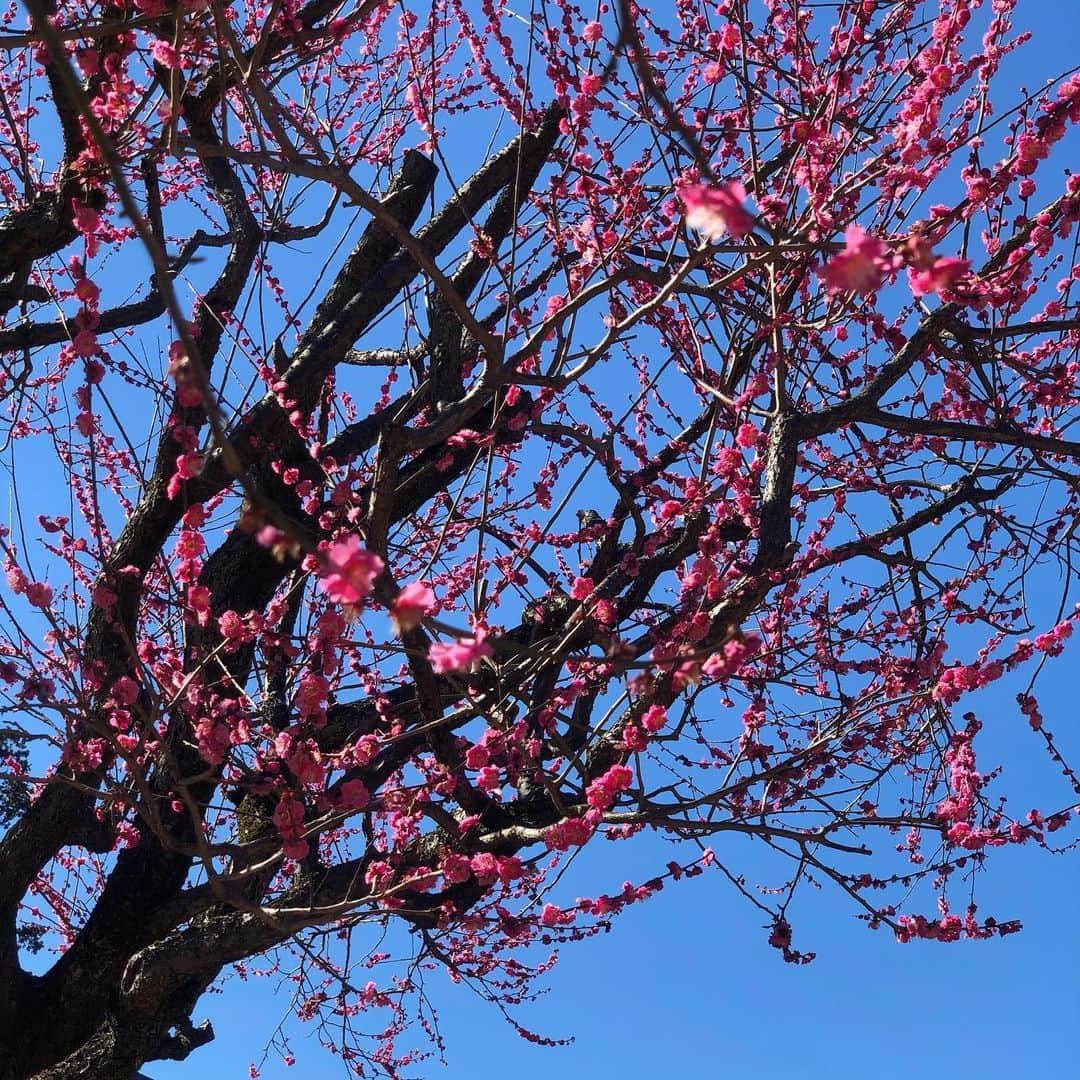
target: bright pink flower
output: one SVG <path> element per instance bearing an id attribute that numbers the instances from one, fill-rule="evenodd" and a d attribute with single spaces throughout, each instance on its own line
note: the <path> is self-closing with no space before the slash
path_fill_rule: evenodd
<path id="1" fill-rule="evenodd" d="M 502 775 L 501 770 L 496 766 L 488 765 L 481 768 L 478 773 L 476 785 L 480 790 L 488 794 L 492 794 L 502 789 Z"/>
<path id="2" fill-rule="evenodd" d="M 183 479 L 193 479 L 201 474 L 205 462 L 202 454 L 195 452 L 178 456 L 176 461 L 177 475 Z"/>
<path id="3" fill-rule="evenodd" d="M 84 75 L 91 76 L 97 74 L 100 70 L 100 53 L 95 49 L 82 49 L 77 52 L 76 56 L 77 62 Z"/>
<path id="4" fill-rule="evenodd" d="M 138 684 L 134 680 L 127 676 L 122 676 L 113 684 L 113 696 L 120 703 L 124 705 L 131 705 L 135 703 L 138 698 L 139 690 Z"/>
<path id="5" fill-rule="evenodd" d="M 323 559 L 319 586 L 333 602 L 349 605 L 357 605 L 371 593 L 374 580 L 382 571 L 384 564 L 381 558 L 363 548 L 358 537 L 353 534 L 344 540 L 331 544 Z"/>
<path id="6" fill-rule="evenodd" d="M 550 826 L 544 830 L 543 837 L 545 843 L 551 850 L 564 851 L 573 846 L 579 846 L 585 844 L 593 833 L 593 827 L 582 818 L 570 818 Z"/>
<path id="7" fill-rule="evenodd" d="M 544 905 L 540 917 L 541 924 L 546 927 L 557 927 L 562 923 L 564 918 L 562 910 L 556 906 L 549 903 Z"/>
<path id="8" fill-rule="evenodd" d="M 593 579 L 581 577 L 576 577 L 571 590 L 571 597 L 576 600 L 585 600 L 590 597 L 595 587 Z"/>
<path id="9" fill-rule="evenodd" d="M 590 613 L 594 620 L 602 626 L 611 627 L 616 622 L 618 613 L 615 605 L 609 598 L 601 598 L 596 600 L 592 606 Z"/>
<path id="10" fill-rule="evenodd" d="M 583 94 L 593 96 L 599 92 L 603 86 L 603 79 L 601 75 L 594 73 L 590 73 L 581 76 L 581 89 Z"/>
<path id="11" fill-rule="evenodd" d="M 211 717 L 200 717 L 195 726 L 196 740 L 200 755 L 203 759 L 212 764 L 220 764 L 224 759 L 230 748 L 230 737 L 228 727 L 223 723 Z"/>
<path id="12" fill-rule="evenodd" d="M 497 871 L 501 880 L 505 882 L 509 882 L 521 877 L 524 873 L 524 869 L 521 861 L 517 856 L 502 856 L 496 858 Z"/>
<path id="13" fill-rule="evenodd" d="M 882 260 L 886 254 L 885 245 L 878 239 L 867 233 L 860 225 L 852 224 L 845 233 L 846 248 L 832 257 L 821 269 L 820 275 L 830 292 L 841 292 L 872 293 L 880 286 L 883 276 Z"/>
<path id="14" fill-rule="evenodd" d="M 294 704 L 300 716 L 305 719 L 322 712 L 329 695 L 330 687 L 326 678 L 315 673 L 308 673 L 300 681 L 294 700 Z"/>
<path id="15" fill-rule="evenodd" d="M 218 619 L 219 630 L 225 639 L 236 641 L 242 639 L 245 634 L 245 627 L 243 621 L 238 613 L 231 609 L 222 613 Z"/>
<path id="16" fill-rule="evenodd" d="M 496 856 L 488 852 L 481 852 L 471 857 L 471 869 L 474 876 L 482 882 L 489 883 L 498 876 L 498 864 Z"/>
<path id="17" fill-rule="evenodd" d="M 654 733 L 659 731 L 667 724 L 667 715 L 666 710 L 663 706 L 657 705 L 653 705 L 644 713 L 641 719 L 642 726 L 646 731 Z"/>
<path id="18" fill-rule="evenodd" d="M 433 643 L 429 649 L 429 659 L 435 674 L 442 674 L 454 671 L 471 670 L 484 658 L 494 655 L 491 646 L 484 641 L 471 638 L 463 638 L 451 643 Z"/>
<path id="19" fill-rule="evenodd" d="M 603 28 L 600 22 L 594 21 L 586 24 L 582 32 L 582 37 L 587 43 L 594 44 L 603 38 Z"/>
<path id="20" fill-rule="evenodd" d="M 75 202 L 73 206 L 73 214 L 75 226 L 78 231 L 89 236 L 95 234 L 100 226 L 100 215 L 96 210 Z"/>
<path id="21" fill-rule="evenodd" d="M 743 423 L 739 428 L 736 434 L 736 444 L 740 447 L 746 449 L 752 448 L 756 446 L 760 437 L 760 433 L 757 427 L 750 423 Z"/>
<path id="22" fill-rule="evenodd" d="M 299 783 L 310 786 L 321 786 L 325 780 L 326 774 L 326 768 L 322 761 L 320 752 L 314 745 L 302 744 L 289 756 L 287 764 Z"/>
<path id="23" fill-rule="evenodd" d="M 394 602 L 391 612 L 391 617 L 396 629 L 399 634 L 416 628 L 435 605 L 435 595 L 429 586 L 422 582 L 413 582 L 403 587 Z"/>
<path id="24" fill-rule="evenodd" d="M 742 183 L 735 181 L 716 188 L 701 184 L 689 185 L 681 189 L 680 194 L 686 210 L 685 223 L 712 241 L 729 234 L 735 241 L 747 235 L 753 229 L 754 217 L 745 209 L 746 191 Z"/>

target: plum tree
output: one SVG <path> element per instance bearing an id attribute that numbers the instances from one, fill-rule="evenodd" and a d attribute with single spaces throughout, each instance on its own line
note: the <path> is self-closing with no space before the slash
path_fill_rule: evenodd
<path id="1" fill-rule="evenodd" d="M 771 945 L 794 963 L 793 900 L 809 880 L 841 890 L 858 917 L 905 940 L 995 937 L 1019 926 L 976 911 L 969 885 L 1003 844 L 1050 849 L 1073 817 L 1080 784 L 1041 714 L 1035 678 L 1070 636 L 1077 521 L 1080 182 L 1061 163 L 1080 116 L 1078 76 L 994 104 L 990 89 L 1026 39 L 1018 0 L 681 1 L 676 3 L 472 0 L 25 0 L 0 12 L 0 272 L 3 433 L 12 509 L 0 537 L 8 584 L 0 602 L 0 1078 L 124 1078 L 156 1058 L 184 1059 L 214 1036 L 195 1005 L 228 967 L 290 952 L 299 957 L 295 1009 L 359 1075 L 396 1074 L 415 1058 L 424 972 L 442 966 L 506 1008 L 523 1000 L 553 946 L 585 937 L 671 882 L 712 873 L 763 910 Z M 647 880 L 568 901 L 558 875 L 599 836 L 629 844 L 648 833 L 675 842 Z M 980 754 L 987 716 L 1050 756 L 1038 808 L 1005 802 L 1011 776 Z M 745 881 L 735 834 L 785 862 L 767 891 Z M 396 924 L 411 930 L 400 966 L 388 968 L 382 935 Z"/>

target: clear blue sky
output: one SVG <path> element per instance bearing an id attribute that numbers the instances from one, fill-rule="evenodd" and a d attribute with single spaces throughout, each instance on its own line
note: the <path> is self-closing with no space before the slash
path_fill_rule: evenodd
<path id="1" fill-rule="evenodd" d="M 551 992 L 518 1015 L 523 1024 L 550 1038 L 577 1036 L 569 1048 L 538 1048 L 522 1040 L 495 1010 L 436 972 L 429 984 L 447 1044 L 448 1066 L 433 1060 L 417 1066 L 415 1076 L 450 1080 L 485 1080 L 489 1077 L 647 1080 L 669 1076 L 894 1080 L 981 1077 L 987 1080 L 1078 1075 L 1075 1028 L 1080 1018 L 1080 937 L 1073 908 L 1080 889 L 1080 862 L 1074 854 L 1054 858 L 1033 848 L 994 852 L 991 872 L 980 885 L 980 915 L 1022 919 L 1024 933 L 992 942 L 897 945 L 888 931 L 871 932 L 853 918 L 850 904 L 831 891 L 804 892 L 795 914 L 796 946 L 819 953 L 811 966 L 793 968 L 766 944 L 761 916 L 715 874 L 683 882 L 617 918 L 613 933 L 567 949 L 546 984 Z M 288 1009 L 286 993 L 275 995 L 270 979 L 227 983 L 221 996 L 203 998 L 194 1018 L 212 1017 L 219 1037 L 184 1064 L 150 1064 L 144 1071 L 153 1078 L 242 1077 Z M 1021 4 L 1021 19 L 1036 32 L 1036 43 L 1006 69 L 1004 82 L 1037 88 L 1047 74 L 1065 70 L 1080 57 L 1080 0 L 1043 0 Z M 579 863 L 588 880 L 565 882 L 564 897 L 609 889 L 625 877 L 641 882 L 658 868 L 645 845 L 600 845 L 593 863 Z M 273 1054 L 263 1067 L 263 1077 L 308 1080 L 344 1075 L 342 1066 L 317 1046 L 313 1030 L 292 1023 L 296 1065 L 287 1069 Z M 1042 699 L 1048 723 L 1066 735 L 1076 715 L 1067 658 L 1050 668 Z M 1006 760 L 1011 760 L 1012 734 L 992 731 L 996 720 L 1014 730 L 1018 722 L 1010 690 L 999 687 L 973 700 Z M 1011 765 L 1011 779 L 1022 784 L 1033 746 L 1029 738 Z M 755 856 L 747 850 L 743 867 L 752 878 Z M 1047 763 L 1035 761 L 1042 777 Z"/>

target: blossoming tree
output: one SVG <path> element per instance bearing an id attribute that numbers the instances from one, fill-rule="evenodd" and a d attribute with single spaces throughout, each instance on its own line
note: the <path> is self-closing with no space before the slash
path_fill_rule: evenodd
<path id="1" fill-rule="evenodd" d="M 793 902 L 807 880 L 839 889 L 858 917 L 901 938 L 991 937 L 1018 928 L 970 902 L 971 877 L 1006 843 L 1051 848 L 1066 837 L 1080 786 L 1040 710 L 1035 676 L 1070 636 L 1077 488 L 1080 185 L 1060 160 L 1080 116 L 1080 78 L 1006 100 L 990 91 L 1023 42 L 1024 2 L 963 0 L 683 0 L 679 4 L 538 0 L 527 14 L 501 0 L 58 0 L 23 0 L 0 13 L 0 284 L 4 462 L 14 494 L 0 540 L 7 576 L 0 611 L 0 1078 L 129 1078 L 148 1060 L 186 1057 L 214 1036 L 194 1015 L 199 998 L 230 966 L 296 953 L 296 1010 L 359 1075 L 395 1074 L 413 1057 L 424 973 L 441 967 L 506 1007 L 521 1001 L 553 946 L 605 928 L 623 908 L 689 876 L 731 883 L 762 910 L 769 943 L 794 963 Z M 649 878 L 574 898 L 560 888 L 561 870 L 600 837 L 647 846 L 651 835 L 674 841 Z M 1049 754 L 1040 806 L 1006 804 L 1010 774 L 980 754 L 982 724 L 1026 732 L 1033 757 Z M 730 834 L 751 838 L 787 866 L 759 893 L 744 879 Z M 406 941 L 403 965 L 389 970 L 382 940 Z"/>

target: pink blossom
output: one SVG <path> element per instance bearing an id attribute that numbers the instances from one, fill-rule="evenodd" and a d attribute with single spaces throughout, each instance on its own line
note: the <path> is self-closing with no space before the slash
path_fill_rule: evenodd
<path id="1" fill-rule="evenodd" d="M 587 43 L 594 44 L 602 39 L 603 35 L 603 28 L 601 23 L 597 21 L 592 21 L 585 26 L 582 32 L 582 37 Z"/>
<path id="2" fill-rule="evenodd" d="M 760 437 L 760 433 L 757 427 L 750 423 L 743 423 L 738 429 L 735 439 L 737 445 L 742 448 L 749 449 L 756 446 Z"/>
<path id="3" fill-rule="evenodd" d="M 658 705 L 653 705 L 642 715 L 641 722 L 642 726 L 646 731 L 654 733 L 659 731 L 667 724 L 667 713 L 665 707 Z"/>
<path id="4" fill-rule="evenodd" d="M 457 884 L 469 881 L 473 875 L 470 859 L 464 855 L 452 853 L 443 857 L 442 868 L 443 877 L 448 884 Z"/>
<path id="5" fill-rule="evenodd" d="M 154 60 L 164 67 L 171 69 L 177 69 L 181 67 L 181 58 L 179 52 L 171 43 L 160 39 L 155 41 L 151 47 L 151 52 Z"/>
<path id="6" fill-rule="evenodd" d="M 482 882 L 492 882 L 498 875 L 499 869 L 496 857 L 488 852 L 481 852 L 471 857 L 471 869 L 476 878 Z"/>
<path id="7" fill-rule="evenodd" d="M 553 904 L 547 903 L 543 908 L 540 917 L 540 923 L 546 927 L 557 927 L 565 921 L 565 917 L 562 909 Z"/>
<path id="8" fill-rule="evenodd" d="M 515 856 L 501 856 L 496 858 L 497 871 L 501 880 L 505 882 L 509 882 L 521 877 L 524 873 L 524 867 L 519 857 Z"/>
<path id="9" fill-rule="evenodd" d="M 99 212 L 76 202 L 73 206 L 73 216 L 76 229 L 85 235 L 90 236 L 96 233 L 100 226 L 101 221 Z"/>
<path id="10" fill-rule="evenodd" d="M 288 766 L 300 784 L 307 786 L 321 786 L 325 780 L 326 768 L 323 763 L 320 751 L 313 743 L 306 743 L 299 746 L 288 758 Z"/>
<path id="11" fill-rule="evenodd" d="M 91 330 L 84 329 L 77 332 L 72 340 L 72 344 L 75 351 L 78 355 L 85 357 L 93 356 L 98 352 L 99 348 L 97 337 Z"/>
<path id="12" fill-rule="evenodd" d="M 593 579 L 584 577 L 576 577 L 571 588 L 571 597 L 576 600 L 585 600 L 590 597 L 595 587 Z"/>
<path id="13" fill-rule="evenodd" d="M 224 723 L 211 717 L 200 717 L 195 726 L 196 740 L 200 755 L 203 759 L 212 764 L 220 764 L 224 759 L 230 747 L 230 737 L 228 728 Z"/>
<path id="14" fill-rule="evenodd" d="M 139 692 L 138 684 L 128 676 L 122 676 L 114 683 L 112 692 L 115 699 L 120 703 L 124 705 L 131 705 L 135 703 L 138 698 Z"/>
<path id="15" fill-rule="evenodd" d="M 47 608 L 51 602 L 53 595 L 53 591 L 51 587 L 44 583 L 40 582 L 33 582 L 26 586 L 25 594 L 29 602 L 33 605 L 40 608 Z"/>
<path id="16" fill-rule="evenodd" d="M 383 570 L 384 564 L 381 558 L 363 548 L 357 536 L 351 535 L 344 540 L 332 543 L 323 558 L 319 586 L 333 602 L 349 605 L 357 605 L 371 593 L 374 580 Z"/>
<path id="17" fill-rule="evenodd" d="M 481 659 L 494 655 L 491 646 L 485 641 L 472 638 L 461 638 L 451 643 L 433 643 L 429 649 L 429 660 L 435 673 L 442 674 L 455 671 L 472 670 Z"/>
<path id="18" fill-rule="evenodd" d="M 913 294 L 918 297 L 931 293 L 940 293 L 950 288 L 961 278 L 969 272 L 970 264 L 968 260 L 955 257 L 940 257 L 930 267 L 923 269 L 908 268 L 909 281 Z"/>
<path id="19" fill-rule="evenodd" d="M 176 475 L 184 480 L 196 478 L 201 474 L 204 466 L 204 458 L 202 454 L 195 452 L 179 455 L 176 461 Z"/>
<path id="20" fill-rule="evenodd" d="M 544 830 L 543 837 L 546 844 L 551 850 L 564 851 L 573 846 L 579 846 L 585 844 L 593 832 L 593 828 L 588 822 L 581 818 L 570 818 L 555 824 Z"/>
<path id="21" fill-rule="evenodd" d="M 342 808 L 353 810 L 362 810 L 370 803 L 370 794 L 365 784 L 360 779 L 351 779 L 341 784 L 339 794 L 339 801 Z"/>
<path id="22" fill-rule="evenodd" d="M 821 268 L 820 275 L 830 292 L 841 292 L 872 293 L 880 286 L 883 276 L 882 261 L 886 253 L 885 245 L 878 239 L 867 233 L 860 225 L 852 224 L 845 233 L 846 247 L 834 256 Z"/>
<path id="23" fill-rule="evenodd" d="M 400 634 L 416 628 L 435 605 L 435 596 L 431 588 L 423 582 L 413 582 L 403 587 L 394 602 L 391 612 L 391 617 L 397 631 Z"/>
<path id="24" fill-rule="evenodd" d="M 325 704 L 329 696 L 330 686 L 326 678 L 318 674 L 309 672 L 301 680 L 294 699 L 294 704 L 300 716 L 305 719 L 322 712 Z"/>
<path id="25" fill-rule="evenodd" d="M 232 610 L 227 610 L 220 615 L 218 621 L 219 630 L 226 640 L 237 641 L 243 638 L 245 634 L 245 627 L 243 621 L 238 613 Z"/>
<path id="26" fill-rule="evenodd" d="M 704 184 L 687 185 L 681 189 L 680 194 L 686 210 L 685 216 L 686 224 L 711 240 L 716 240 L 727 234 L 737 241 L 747 235 L 753 228 L 755 218 L 745 209 L 746 191 L 742 183 L 735 181 L 715 188 Z"/>
<path id="27" fill-rule="evenodd" d="M 480 790 L 491 795 L 502 788 L 502 777 L 501 770 L 495 766 L 488 765 L 481 768 L 478 773 L 476 785 Z"/>
<path id="28" fill-rule="evenodd" d="M 594 73 L 589 73 L 581 76 L 581 89 L 583 94 L 593 96 L 599 92 L 603 86 L 603 79 L 601 75 Z"/>
<path id="29" fill-rule="evenodd" d="M 100 53 L 95 49 L 80 49 L 76 55 L 77 62 L 84 75 L 89 76 L 97 74 L 100 70 Z"/>
<path id="30" fill-rule="evenodd" d="M 96 304 L 100 297 L 100 288 L 92 281 L 89 278 L 83 277 L 76 283 L 74 291 L 76 297 L 85 304 L 91 305 Z"/>
<path id="31" fill-rule="evenodd" d="M 590 806 L 599 810 L 608 810 L 614 803 L 619 793 L 628 789 L 633 784 L 633 772 L 628 766 L 614 765 L 589 785 L 587 791 L 587 801 Z"/>
<path id="32" fill-rule="evenodd" d="M 613 601 L 607 598 L 599 598 L 593 604 L 590 612 L 593 618 L 599 625 L 607 627 L 613 626 L 617 619 L 617 609 Z"/>

